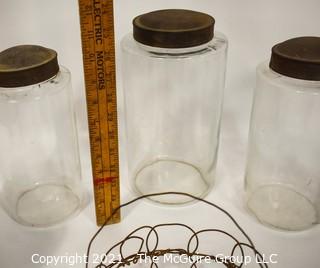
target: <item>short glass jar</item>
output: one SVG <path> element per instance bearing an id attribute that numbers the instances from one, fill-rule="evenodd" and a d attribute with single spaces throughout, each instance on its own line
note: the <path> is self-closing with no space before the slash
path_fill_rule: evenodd
<path id="1" fill-rule="evenodd" d="M 319 122 L 320 108 L 320 37 L 301 37 L 288 40 L 273 47 L 270 63 L 262 63 L 257 70 L 257 82 L 254 99 L 249 140 L 249 149 L 246 176 L 246 182 L 247 202 L 248 206 L 261 222 L 279 228 L 287 230 L 301 230 L 320 222 L 320 167 L 319 163 L 320 151 L 320 126 Z"/>
<path id="2" fill-rule="evenodd" d="M 225 75 L 227 48 L 227 41 L 224 35 L 214 32 L 214 20 L 210 15 L 188 10 L 160 10 L 138 16 L 133 21 L 134 33 L 126 36 L 122 42 L 122 64 L 124 83 L 127 143 L 126 147 L 130 181 L 132 188 L 139 194 L 146 194 L 171 191 L 188 193 L 202 198 L 213 185 L 216 166 Z M 159 202 L 174 204 L 188 202 L 190 198 L 173 196 L 153 197 L 152 199 Z"/>
<path id="3" fill-rule="evenodd" d="M 22 224 L 30 226 L 44 227 L 59 223 L 78 211 L 81 207 L 83 200 L 83 190 L 81 186 L 81 172 L 71 86 L 70 73 L 66 68 L 58 65 L 57 53 L 53 50 L 38 46 L 25 45 L 11 48 L 0 53 L 0 142 L 1 146 L 0 155 L 0 197 L 2 206 L 13 219 Z"/>

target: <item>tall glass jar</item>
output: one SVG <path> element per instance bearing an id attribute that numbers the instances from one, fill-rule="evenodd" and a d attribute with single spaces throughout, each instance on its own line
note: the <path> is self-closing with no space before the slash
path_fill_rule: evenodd
<path id="1" fill-rule="evenodd" d="M 161 10 L 137 16 L 133 21 L 134 33 L 126 36 L 122 42 L 123 58 L 122 62 L 126 116 L 127 143 L 126 147 L 128 158 L 129 175 L 132 187 L 138 194 L 147 194 L 157 192 L 173 191 L 184 192 L 200 197 L 204 196 L 213 185 L 216 166 L 219 135 L 224 86 L 227 48 L 227 40 L 222 34 L 214 33 L 214 20 L 210 15 L 188 10 Z M 165 203 L 183 203 L 190 200 L 184 197 L 154 197 L 153 200 Z"/>
<path id="2" fill-rule="evenodd" d="M 288 40 L 273 47 L 270 63 L 262 63 L 257 70 L 257 82 L 254 99 L 249 142 L 249 150 L 246 177 L 246 186 L 248 207 L 258 218 L 263 223 L 286 230 L 301 230 L 319 222 L 320 218 L 320 126 L 319 122 L 320 108 L 320 37 L 302 37 Z"/>
<path id="3" fill-rule="evenodd" d="M 26 45 L 10 48 L 0 53 L 0 141 L 1 145 L 0 156 L 0 197 L 2 206 L 13 219 L 24 225 L 44 227 L 59 223 L 79 210 L 83 199 L 77 138 L 71 92 L 70 73 L 66 68 L 58 65 L 56 52 L 43 47 Z"/>

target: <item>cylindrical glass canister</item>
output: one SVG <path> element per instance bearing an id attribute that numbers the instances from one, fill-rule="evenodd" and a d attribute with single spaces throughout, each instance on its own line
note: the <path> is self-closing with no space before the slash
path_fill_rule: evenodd
<path id="1" fill-rule="evenodd" d="M 262 223 L 281 229 L 294 231 L 305 229 L 319 222 L 320 218 L 320 167 L 319 163 L 320 151 L 320 126 L 319 122 L 320 108 L 320 37 L 300 37 L 288 40 L 273 47 L 270 63 L 262 63 L 257 69 L 257 82 L 252 113 L 246 178 L 247 205 Z"/>
<path id="2" fill-rule="evenodd" d="M 0 156 L 0 192 L 1 204 L 9 215 L 18 222 L 24 225 L 39 227 L 47 227 L 61 222 L 79 210 L 82 205 L 84 192 L 81 186 L 81 175 L 77 136 L 72 98 L 72 91 L 70 79 L 70 72 L 65 68 L 58 65 L 57 56 L 55 51 L 43 47 L 31 45 L 24 45 L 8 49 L 0 53 L 0 141 L 1 145 Z"/>
<path id="3" fill-rule="evenodd" d="M 188 193 L 202 198 L 213 185 L 216 166 L 221 114 L 224 88 L 227 47 L 227 41 L 223 34 L 214 33 L 214 19 L 207 14 L 186 10 L 159 10 L 136 17 L 133 21 L 134 33 L 126 36 L 122 42 L 123 59 L 122 64 L 124 83 L 124 94 L 125 102 L 128 166 L 130 182 L 135 192 L 139 194 L 173 191 Z M 154 201 L 171 204 L 175 204 L 189 202 L 189 197 L 152 197 Z"/>

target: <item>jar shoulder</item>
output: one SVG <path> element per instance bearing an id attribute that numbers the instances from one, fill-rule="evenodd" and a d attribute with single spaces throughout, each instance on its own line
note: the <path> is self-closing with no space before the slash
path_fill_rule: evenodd
<path id="1" fill-rule="evenodd" d="M 15 92 L 19 92 L 28 91 L 37 88 L 41 88 L 45 90 L 49 90 L 52 89 L 52 90 L 65 88 L 69 83 L 71 79 L 71 75 L 69 70 L 65 67 L 60 65 L 60 69 L 56 76 L 53 77 L 45 81 L 41 82 L 40 83 L 22 87 L 8 88 L 0 87 L 0 92 L 8 92 L 6 93 Z"/>
<path id="2" fill-rule="evenodd" d="M 195 57 L 203 55 L 224 53 L 227 49 L 228 45 L 228 41 L 225 35 L 221 33 L 216 33 L 214 38 L 208 43 L 196 47 L 173 49 L 153 47 L 144 45 L 134 40 L 132 33 L 128 34 L 122 39 L 121 43 L 122 53 L 127 54 L 135 55 L 143 57 L 170 58 L 188 58 Z"/>
<path id="3" fill-rule="evenodd" d="M 272 70 L 269 66 L 269 61 L 265 61 L 258 65 L 257 70 L 257 86 L 259 86 L 259 83 L 265 83 L 279 87 L 297 89 L 319 89 L 320 91 L 320 81 L 315 81 L 303 80 L 289 77 L 278 73 Z"/>
<path id="4" fill-rule="evenodd" d="M 14 103 L 33 100 L 42 98 L 46 96 L 57 94 L 61 92 L 67 91 L 67 94 L 72 94 L 71 89 L 72 88 L 71 83 L 71 76 L 70 71 L 66 68 L 60 65 L 60 69 L 57 75 L 47 80 L 40 83 L 27 86 L 23 87 L 10 88 L 6 88 L 0 87 L 0 102 L 14 102 Z"/>

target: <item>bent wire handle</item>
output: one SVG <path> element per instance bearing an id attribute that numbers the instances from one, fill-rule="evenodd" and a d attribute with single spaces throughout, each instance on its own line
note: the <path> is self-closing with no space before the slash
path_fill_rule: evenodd
<path id="1" fill-rule="evenodd" d="M 220 211 L 228 217 L 238 229 L 246 238 L 248 240 L 249 244 L 248 244 L 241 243 L 240 247 L 242 245 L 246 245 L 250 248 L 253 249 L 254 253 L 259 257 L 261 257 L 260 253 L 257 251 L 255 247 L 253 242 L 249 236 L 244 230 L 230 213 L 221 207 L 211 202 L 187 193 L 179 192 L 162 192 L 160 193 L 154 193 L 140 196 L 129 201 L 115 208 L 112 214 L 98 230 L 93 236 L 90 241 L 88 245 L 86 257 L 86 268 L 89 268 L 89 257 L 92 245 L 95 240 L 115 214 L 122 208 L 126 207 L 140 200 L 145 199 L 152 197 L 158 196 L 175 195 L 186 196 L 190 198 L 201 202 L 205 204 L 215 208 Z M 259 265 L 261 267 L 263 267 L 260 263 Z M 266 263 L 265 267 L 268 267 Z"/>

